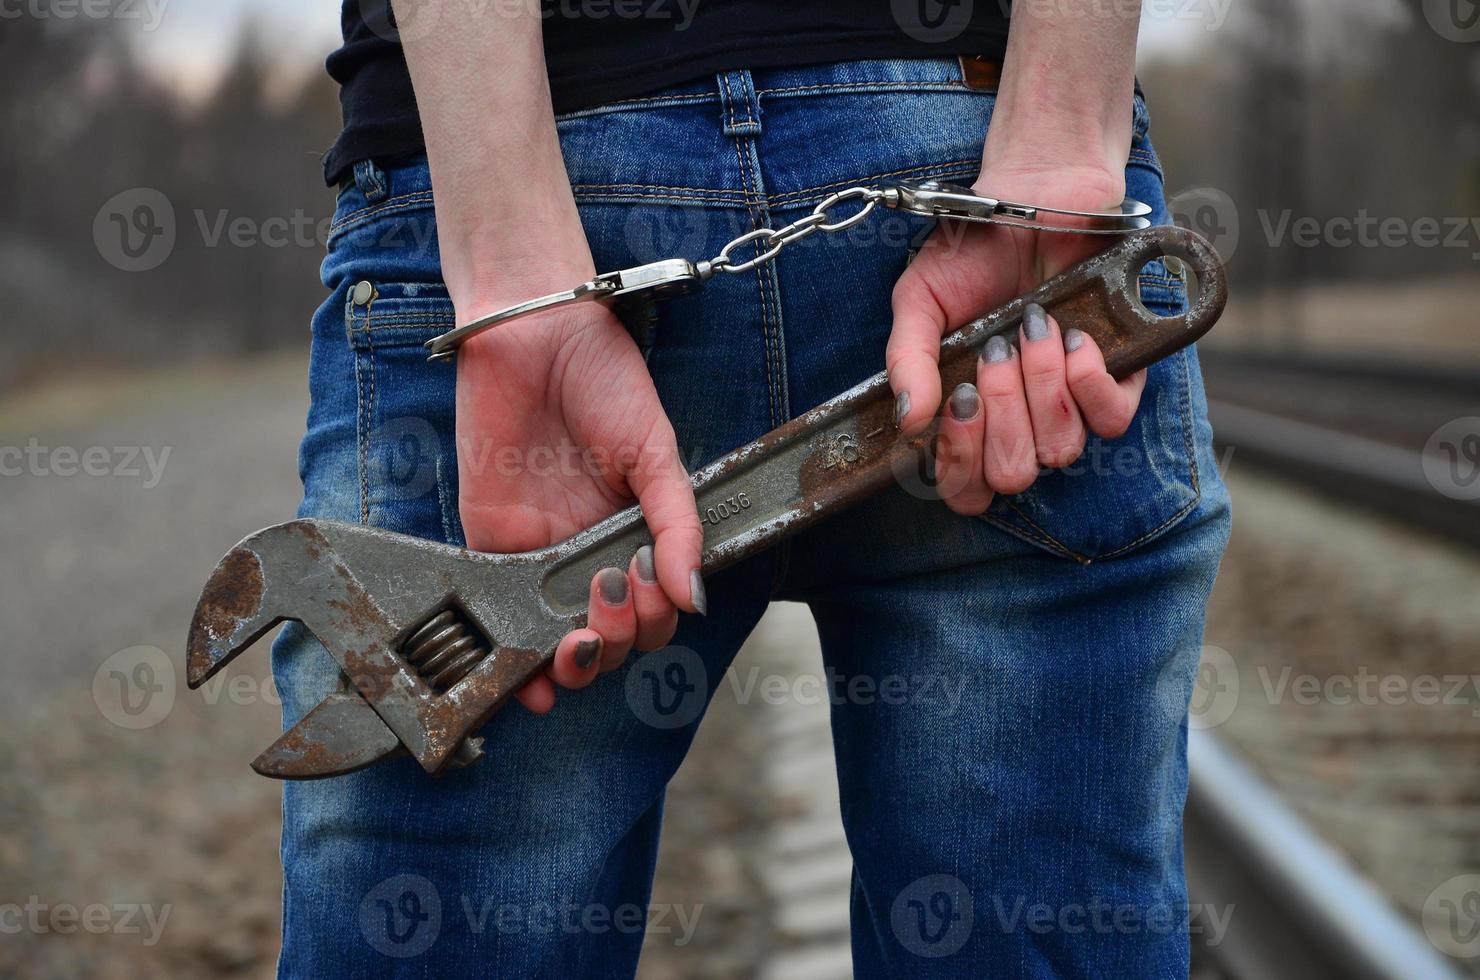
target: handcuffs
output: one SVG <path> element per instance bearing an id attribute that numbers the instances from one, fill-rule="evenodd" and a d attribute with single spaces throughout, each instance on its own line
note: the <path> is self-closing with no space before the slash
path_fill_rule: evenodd
<path id="1" fill-rule="evenodd" d="M 1089 234 L 1123 234 L 1150 227 L 1151 206 L 1128 198 L 1112 211 L 1079 211 L 1006 201 L 980 195 L 968 188 L 936 180 L 901 181 L 878 187 L 853 187 L 829 196 L 801 219 L 778 229 L 760 228 L 733 239 L 714 258 L 696 263 L 682 258 L 665 259 L 599 275 L 568 290 L 526 301 L 478 318 L 427 341 L 430 361 L 452 359 L 460 345 L 478 334 L 518 318 L 570 304 L 593 301 L 610 306 L 636 335 L 651 329 L 653 302 L 694 292 L 717 273 L 742 273 L 774 258 L 788 244 L 816 232 L 837 233 L 863 220 L 879 205 L 915 215 L 1054 232 Z M 852 214 L 832 220 L 831 209 L 855 199 L 864 205 Z M 741 262 L 731 258 L 734 251 L 749 244 L 762 250 L 755 257 Z"/>

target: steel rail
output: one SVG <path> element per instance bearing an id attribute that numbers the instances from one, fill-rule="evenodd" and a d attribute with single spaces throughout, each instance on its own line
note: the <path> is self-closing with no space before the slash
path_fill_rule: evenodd
<path id="1" fill-rule="evenodd" d="M 1460 974 L 1343 856 L 1322 840 L 1241 760 L 1206 730 L 1189 732 L 1189 795 L 1185 813 L 1185 860 L 1191 901 L 1229 913 L 1227 930 L 1217 945 L 1200 947 L 1226 975 L 1237 980 L 1289 980 L 1458 980 Z"/>

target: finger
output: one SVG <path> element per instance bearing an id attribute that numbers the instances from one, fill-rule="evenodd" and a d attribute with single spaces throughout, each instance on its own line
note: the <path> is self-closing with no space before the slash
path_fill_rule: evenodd
<path id="1" fill-rule="evenodd" d="M 514 696 L 526 709 L 537 715 L 547 714 L 555 705 L 555 689 L 547 673 L 540 673 L 516 690 Z"/>
<path id="2" fill-rule="evenodd" d="M 1068 389 L 1065 371 L 1065 353 L 1057 323 L 1037 303 L 1029 303 L 1024 312 L 1021 330 L 1022 373 L 1038 462 L 1046 468 L 1060 468 L 1068 465 L 1081 455 L 1085 443 L 1085 428 L 1077 406 Z"/>
<path id="3" fill-rule="evenodd" d="M 962 383 L 952 392 L 941 420 L 938 434 L 936 472 L 937 488 L 946 504 L 954 512 L 969 516 L 983 513 L 991 502 L 992 494 L 987 484 L 982 463 L 985 417 L 978 390 L 973 383 Z"/>
<path id="4" fill-rule="evenodd" d="M 663 417 L 648 438 L 638 466 L 628 475 L 629 484 L 638 497 L 645 519 L 654 538 L 654 564 L 659 584 L 672 603 L 682 609 L 704 615 L 707 611 L 707 600 L 700 571 L 703 537 L 690 478 L 680 460 L 672 427 Z"/>
<path id="5" fill-rule="evenodd" d="M 587 628 L 595 631 L 602 636 L 601 669 L 612 669 L 624 662 L 635 640 L 637 623 L 628 574 L 625 570 L 613 567 L 602 569 L 592 580 L 589 599 Z"/>
<path id="6" fill-rule="evenodd" d="M 912 435 L 922 430 L 935 414 L 941 399 L 939 368 L 940 340 L 946 324 L 946 315 L 919 268 L 929 258 L 921 257 L 898 281 L 892 295 L 893 324 L 886 348 L 886 366 L 890 385 L 896 396 L 896 421 L 903 432 Z"/>
<path id="7" fill-rule="evenodd" d="M 1090 430 L 1105 438 L 1116 438 L 1124 434 L 1134 417 L 1146 384 L 1147 371 L 1143 368 L 1118 383 L 1107 371 L 1102 353 L 1092 337 L 1075 328 L 1064 332 L 1063 342 L 1066 353 L 1066 377 L 1070 392 Z"/>
<path id="8" fill-rule="evenodd" d="M 603 642 L 602 635 L 590 627 L 571 631 L 560 642 L 547 673 L 549 678 L 562 687 L 570 689 L 579 689 L 589 684 L 599 672 Z M 554 698 L 553 687 L 551 693 L 551 704 Z"/>
<path id="9" fill-rule="evenodd" d="M 664 647 L 672 638 L 677 628 L 677 609 L 658 584 L 652 545 L 644 545 L 634 556 L 628 574 L 633 596 L 633 602 L 637 623 L 635 645 L 638 650 L 649 651 Z"/>
<path id="10" fill-rule="evenodd" d="M 1023 380 L 1015 347 L 1004 337 L 998 334 L 990 339 L 983 350 L 977 373 L 977 386 L 982 398 L 985 416 L 984 471 L 988 485 L 995 492 L 1013 494 L 1026 490 L 1037 476 L 1038 470 L 1032 426 L 1024 393 Z"/>

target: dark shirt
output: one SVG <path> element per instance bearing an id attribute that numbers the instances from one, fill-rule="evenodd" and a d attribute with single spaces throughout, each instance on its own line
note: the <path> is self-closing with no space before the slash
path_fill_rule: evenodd
<path id="1" fill-rule="evenodd" d="M 1000 62 L 1007 39 L 1007 0 L 541 0 L 546 16 L 543 32 L 554 109 L 557 114 L 645 94 L 678 83 L 731 70 L 771 68 L 860 59 L 976 55 Z M 344 129 L 324 160 L 326 180 L 335 185 L 359 159 L 391 157 L 423 149 L 423 139 L 410 79 L 389 0 L 344 0 L 342 15 L 343 46 L 327 59 L 328 73 L 340 84 Z M 467 0 L 468 16 L 500 16 L 500 0 Z M 440 5 L 443 17 L 464 10 L 459 2 Z"/>

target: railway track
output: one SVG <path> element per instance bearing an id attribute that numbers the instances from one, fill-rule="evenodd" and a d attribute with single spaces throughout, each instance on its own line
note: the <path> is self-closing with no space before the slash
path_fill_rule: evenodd
<path id="1" fill-rule="evenodd" d="M 1316 976 L 1333 980 L 1458 980 L 1459 974 L 1387 900 L 1276 796 L 1247 765 L 1209 733 L 1193 731 L 1189 740 L 1189 793 L 1184 818 L 1184 851 L 1190 898 L 1194 906 L 1226 912 L 1228 927 L 1215 946 L 1204 933 L 1194 935 L 1194 976 L 1208 980 L 1307 980 Z"/>
<path id="2" fill-rule="evenodd" d="M 1468 497 L 1464 480 L 1480 478 L 1480 367 L 1378 361 L 1368 358 L 1212 352 L 1203 357 L 1216 440 L 1240 463 L 1247 461 L 1280 476 L 1362 506 L 1449 541 L 1480 548 L 1480 482 Z M 1472 427 L 1457 421 L 1475 417 Z"/>
<path id="3" fill-rule="evenodd" d="M 1480 476 L 1480 437 L 1465 445 L 1465 433 L 1480 434 L 1480 413 L 1480 368 L 1287 353 L 1234 353 L 1212 350 L 1202 354 L 1212 421 L 1226 464 L 1247 465 L 1384 516 L 1424 534 L 1469 548 L 1480 547 L 1480 499 L 1466 499 L 1461 481 L 1448 478 L 1457 464 Z M 1195 905 L 1237 909 L 1220 944 L 1194 941 L 1194 976 L 1208 980 L 1281 980 L 1298 977 L 1401 978 L 1458 977 L 1457 967 L 1430 944 L 1416 925 L 1295 813 L 1218 735 L 1194 730 L 1190 738 L 1185 850 L 1190 895 Z M 1288 658 L 1298 662 L 1303 651 L 1290 649 Z"/>

